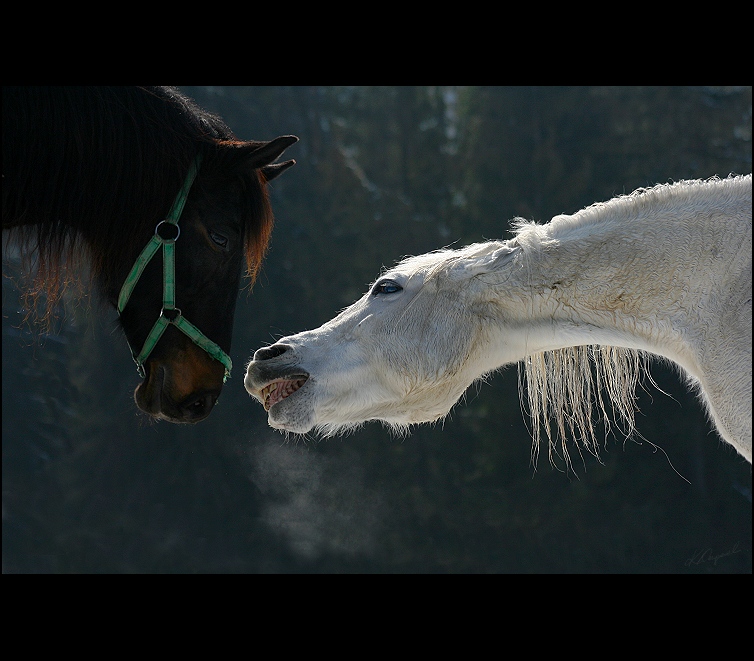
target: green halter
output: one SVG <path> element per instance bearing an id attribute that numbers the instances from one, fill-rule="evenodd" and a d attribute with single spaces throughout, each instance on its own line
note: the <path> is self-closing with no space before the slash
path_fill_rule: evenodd
<path id="1" fill-rule="evenodd" d="M 212 357 L 222 363 L 225 368 L 224 382 L 230 376 L 232 365 L 231 359 L 218 345 L 207 338 L 201 331 L 182 316 L 180 309 L 175 307 L 175 243 L 180 235 L 179 221 L 191 187 L 201 164 L 201 154 L 192 163 L 182 188 L 179 192 L 166 219 L 157 224 L 154 234 L 136 261 L 121 289 L 117 306 L 118 314 L 122 314 L 137 283 L 148 263 L 162 245 L 163 251 L 163 307 L 160 315 L 149 333 L 138 356 L 129 344 L 139 374 L 143 378 L 145 374 L 144 364 L 169 324 L 172 324 Z M 160 234 L 166 232 L 175 236 L 165 238 Z"/>

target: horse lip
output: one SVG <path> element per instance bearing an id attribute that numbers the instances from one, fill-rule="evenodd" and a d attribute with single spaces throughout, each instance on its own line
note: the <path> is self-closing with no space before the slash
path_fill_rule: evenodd
<path id="1" fill-rule="evenodd" d="M 271 380 L 253 394 L 260 400 L 267 412 L 271 407 L 290 396 L 301 388 L 305 384 L 309 377 L 308 373 L 301 373 Z"/>

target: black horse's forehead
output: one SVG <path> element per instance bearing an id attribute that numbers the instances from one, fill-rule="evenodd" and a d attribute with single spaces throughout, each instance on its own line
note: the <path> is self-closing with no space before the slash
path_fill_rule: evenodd
<path id="1" fill-rule="evenodd" d="M 230 216 L 240 216 L 239 212 L 247 196 L 253 195 L 253 191 L 249 190 L 250 186 L 238 176 L 223 178 L 198 179 L 195 190 L 189 198 L 188 204 L 197 210 L 207 214 L 226 214 Z"/>

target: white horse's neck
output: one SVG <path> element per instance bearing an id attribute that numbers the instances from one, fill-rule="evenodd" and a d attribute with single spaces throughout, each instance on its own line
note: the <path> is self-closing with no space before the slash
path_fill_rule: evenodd
<path id="1" fill-rule="evenodd" d="M 605 204 L 593 205 L 572 216 L 558 216 L 546 225 L 520 224 L 516 238 L 510 244 L 522 247 L 513 276 L 495 288 L 503 303 L 502 311 L 508 348 L 516 351 L 515 361 L 536 352 L 572 346 L 602 344 L 650 351 L 675 361 L 697 378 L 702 378 L 696 349 L 715 308 L 721 304 L 719 292 L 740 278 L 742 270 L 750 267 L 751 235 L 741 236 L 740 216 L 751 210 L 750 185 L 748 202 L 739 195 L 730 194 L 734 181 L 715 181 L 693 187 L 682 184 L 657 187 L 641 194 L 622 197 Z M 511 330 L 517 326 L 522 330 L 511 347 Z M 706 187 L 712 187 L 720 194 L 711 197 Z"/>

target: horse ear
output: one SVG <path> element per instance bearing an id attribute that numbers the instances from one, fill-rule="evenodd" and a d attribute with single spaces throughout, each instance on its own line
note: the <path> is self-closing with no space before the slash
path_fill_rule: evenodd
<path id="1" fill-rule="evenodd" d="M 297 162 L 292 159 L 281 163 L 268 165 L 261 168 L 260 169 L 266 181 L 270 181 L 279 175 Z"/>
<path id="2" fill-rule="evenodd" d="M 269 142 L 255 143 L 247 143 L 254 146 L 249 153 L 249 159 L 246 165 L 258 169 L 271 168 L 270 164 L 274 161 L 291 145 L 298 141 L 298 137 L 291 135 L 277 137 Z M 295 162 L 287 162 L 290 164 L 285 168 L 279 169 L 283 164 L 279 164 L 276 169 L 281 171 L 276 173 L 278 174 Z"/>
<path id="3" fill-rule="evenodd" d="M 462 260 L 464 271 L 468 274 L 476 275 L 484 273 L 489 273 L 499 269 L 518 254 L 522 248 L 516 244 L 515 240 L 500 243 L 494 248 L 472 256 L 468 261 Z"/>
<path id="4" fill-rule="evenodd" d="M 260 170 L 267 181 L 273 179 L 296 162 L 291 160 L 276 164 L 272 164 L 288 147 L 298 141 L 298 137 L 291 135 L 277 137 L 271 141 L 227 142 L 221 142 L 217 143 L 218 153 L 226 167 L 236 170 L 246 172 L 253 170 Z"/>

